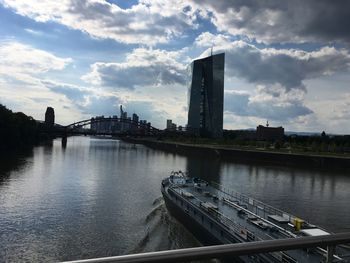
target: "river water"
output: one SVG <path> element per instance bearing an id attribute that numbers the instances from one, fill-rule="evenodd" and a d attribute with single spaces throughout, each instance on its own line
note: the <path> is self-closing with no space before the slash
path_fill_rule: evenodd
<path id="1" fill-rule="evenodd" d="M 343 173 L 336 173 L 271 166 L 262 166 L 223 162 L 219 160 L 193 156 L 184 156 L 151 149 L 144 146 L 131 144 L 116 140 L 84 137 L 69 137 L 66 147 L 62 147 L 60 139 L 54 140 L 52 144 L 39 146 L 28 152 L 17 154 L 8 154 L 0 158 L 0 262 L 25 261 L 43 262 L 81 259 L 196 246 L 200 245 L 190 233 L 168 214 L 162 199 L 160 189 L 161 179 L 165 177 L 173 170 L 187 171 L 193 176 L 199 176 L 206 180 L 220 183 L 226 188 L 233 189 L 303 218 L 334 232 L 350 231 L 350 175 Z"/>

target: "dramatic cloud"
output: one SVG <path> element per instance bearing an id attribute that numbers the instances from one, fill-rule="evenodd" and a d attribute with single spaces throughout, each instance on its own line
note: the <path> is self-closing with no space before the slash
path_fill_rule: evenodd
<path id="1" fill-rule="evenodd" d="M 185 84 L 186 78 L 186 67 L 177 61 L 180 55 L 180 52 L 169 52 L 162 50 L 154 49 L 137 48 L 127 55 L 125 62 L 119 63 L 106 63 L 100 62 L 94 63 L 91 67 L 91 72 L 82 77 L 83 80 L 92 84 L 96 85 L 119 88 L 133 89 L 138 86 L 156 85 L 181 84 Z"/>
<path id="2" fill-rule="evenodd" d="M 47 88 L 43 79 L 48 77 L 51 73 L 59 76 L 67 66 L 72 62 L 72 58 L 66 58 L 58 57 L 51 53 L 25 44 L 13 41 L 7 41 L 5 42 L 0 42 L 0 77 L 1 81 L 0 96 L 1 103 L 8 105 L 12 105 L 14 110 L 18 111 L 22 111 L 32 116 L 37 119 L 42 120 L 44 117 L 45 108 L 49 105 L 54 107 L 61 112 L 58 118 L 59 121 L 66 122 L 74 116 L 77 116 L 77 112 L 73 109 L 69 111 L 64 109 L 63 106 L 66 101 L 56 94 L 52 92 Z"/>
<path id="3" fill-rule="evenodd" d="M 268 48 L 260 49 L 250 44 L 240 41 L 235 41 L 231 42 L 225 38 L 208 33 L 204 33 L 197 38 L 196 45 L 208 45 L 205 43 L 212 43 L 220 39 L 216 51 L 226 53 L 226 70 L 228 77 L 232 76 L 244 79 L 252 83 L 264 85 L 280 85 L 287 90 L 295 89 L 305 89 L 303 80 L 310 79 L 326 75 L 330 75 L 336 72 L 341 72 L 348 71 L 350 66 L 350 55 L 348 51 L 344 49 L 336 49 L 332 47 L 325 47 L 313 52 L 309 52 L 291 49 L 280 49 Z M 208 55 L 208 50 L 202 55 Z"/>
<path id="4" fill-rule="evenodd" d="M 54 92 L 57 93 L 65 95 L 65 97 L 75 103 L 81 103 L 85 100 L 87 96 L 93 94 L 93 91 L 90 89 L 79 87 L 71 84 L 63 83 L 59 83 L 52 81 L 46 80 L 42 80 L 41 82 L 45 87 Z"/>
<path id="5" fill-rule="evenodd" d="M 332 118 L 336 120 L 341 120 L 348 121 L 350 118 L 350 93 L 344 95 L 343 101 L 340 102 L 336 110 L 333 110 L 332 114 Z"/>
<path id="6" fill-rule="evenodd" d="M 112 116 L 117 114 L 120 103 L 121 103 L 118 97 L 114 96 L 102 96 L 90 95 L 92 96 L 87 96 L 86 99 L 83 104 L 79 104 L 79 108 L 82 112 L 84 114 L 89 117 L 96 116 L 104 115 L 105 116 Z"/>
<path id="7" fill-rule="evenodd" d="M 225 111 L 232 113 L 238 116 L 246 116 L 255 117 L 277 121 L 284 122 L 303 116 L 308 115 L 314 112 L 303 104 L 303 96 L 300 92 L 286 93 L 280 90 L 280 96 L 278 97 L 273 96 L 266 92 L 265 87 L 260 87 L 258 90 L 258 94 L 254 96 L 243 92 L 233 91 L 229 91 L 225 92 Z"/>
<path id="8" fill-rule="evenodd" d="M 175 36 L 180 36 L 188 28 L 195 27 L 194 21 L 195 17 L 190 8 L 186 9 L 187 4 L 183 1 L 177 1 L 171 5 L 163 1 L 150 1 L 144 0 L 128 9 L 123 9 L 114 4 L 104 0 L 73 0 L 55 1 L 47 0 L 39 1 L 29 0 L 24 2 L 20 0 L 1 0 L 4 6 L 15 10 L 18 14 L 29 17 L 40 22 L 44 22 L 53 21 L 64 25 L 70 28 L 82 31 L 90 35 L 95 38 L 110 39 L 125 43 L 137 43 L 147 45 L 153 45 L 157 43 L 165 43 Z"/>
<path id="9" fill-rule="evenodd" d="M 0 0 L 0 21 L 3 25 L 0 44 L 0 99 L 15 110 L 21 110 L 40 119 L 48 104 L 56 108 L 61 122 L 65 123 L 95 115 L 119 115 L 118 105 L 123 104 L 130 115 L 134 111 L 143 118 L 153 122 L 158 127 L 163 127 L 167 117 L 182 125 L 187 122 L 186 106 L 187 102 L 186 94 L 188 77 L 187 68 L 193 58 L 210 55 L 212 46 L 214 53 L 225 52 L 225 127 L 251 127 L 266 119 L 283 124 L 288 129 L 321 129 L 326 126 L 338 131 L 349 130 L 347 121 L 350 117 L 348 91 L 350 60 L 350 2 L 346 0 L 286 0 L 282 1 L 268 0 L 188 0 L 138 0 L 134 1 L 86 0 L 38 1 Z M 45 49 L 39 50 L 27 43 L 32 43 Z"/>
<path id="10" fill-rule="evenodd" d="M 217 27 L 219 31 L 227 32 L 233 35 L 241 35 L 268 43 L 275 43 L 286 42 L 290 43 L 314 41 L 315 42 L 342 42 L 348 44 L 350 40 L 350 2 L 346 0 L 331 1 L 325 0 L 286 0 L 282 1 L 268 0 L 231 0 L 233 1 L 219 0 L 214 1 L 208 0 L 191 0 L 193 8 L 200 9 L 203 17 L 210 18 L 213 24 Z"/>
<path id="11" fill-rule="evenodd" d="M 215 35 L 209 32 L 203 32 L 196 38 L 194 43 L 196 46 L 203 47 L 214 47 L 212 48 L 220 47 L 224 47 L 228 45 L 233 41 L 230 35 L 218 34 Z"/>
<path id="12" fill-rule="evenodd" d="M 61 70 L 65 68 L 68 64 L 72 62 L 72 58 L 61 58 L 43 50 L 36 49 L 28 45 L 23 44 L 18 42 L 0 42 L 0 75 L 31 83 L 36 81 L 34 76 L 43 73 L 45 73 L 51 70 Z"/>
<path id="13" fill-rule="evenodd" d="M 151 45 L 158 43 L 164 43 L 175 37 L 182 36 L 186 30 L 197 28 L 197 15 L 209 20 L 215 25 L 219 31 L 235 35 L 245 36 L 268 43 L 275 43 L 286 42 L 291 43 L 312 41 L 321 42 L 338 42 L 349 43 L 350 39 L 350 3 L 346 0 L 329 1 L 325 0 L 287 0 L 283 1 L 267 0 L 235 0 L 231 1 L 221 0 L 212 1 L 208 0 L 176 0 L 172 1 L 162 0 L 141 0 L 128 9 L 122 9 L 117 5 L 104 0 L 67 0 L 56 2 L 48 0 L 38 1 L 30 0 L 26 1 L 16 0 L 0 0 L 3 5 L 14 10 L 21 15 L 26 16 L 41 22 L 53 21 L 64 25 L 70 28 L 82 31 L 96 38 L 108 38 L 125 43 L 139 43 Z"/>
<path id="14" fill-rule="evenodd" d="M 248 108 L 249 101 L 250 97 L 250 94 L 244 92 L 234 91 L 226 91 L 224 95 L 224 111 L 228 111 L 240 116 L 247 116 L 249 111 Z"/>

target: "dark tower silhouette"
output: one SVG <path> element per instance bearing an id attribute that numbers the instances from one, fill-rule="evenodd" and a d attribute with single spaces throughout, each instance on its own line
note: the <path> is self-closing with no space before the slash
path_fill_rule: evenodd
<path id="1" fill-rule="evenodd" d="M 123 107 L 124 106 L 120 105 L 120 117 L 121 119 L 124 118 L 124 114 Z"/>
<path id="2" fill-rule="evenodd" d="M 222 137 L 223 127 L 223 109 L 224 87 L 224 75 L 225 53 L 220 53 L 222 54 L 212 55 L 202 59 L 196 60 L 191 64 L 192 70 L 192 80 L 189 92 L 188 130 L 197 135 L 216 138 Z"/>
<path id="3" fill-rule="evenodd" d="M 55 118 L 54 109 L 51 107 L 47 107 L 45 114 L 45 124 L 52 126 L 53 126 L 55 122 Z"/>

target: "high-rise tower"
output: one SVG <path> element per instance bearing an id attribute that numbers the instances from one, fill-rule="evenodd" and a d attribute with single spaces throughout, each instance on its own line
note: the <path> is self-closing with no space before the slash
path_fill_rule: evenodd
<path id="1" fill-rule="evenodd" d="M 45 124 L 50 125 L 48 126 L 53 126 L 55 122 L 55 116 L 54 109 L 51 107 L 47 107 L 45 114 Z"/>
<path id="2" fill-rule="evenodd" d="M 202 136 L 216 138 L 222 137 L 223 127 L 223 109 L 224 87 L 224 75 L 225 53 L 214 55 L 193 61 L 191 65 L 192 75 L 192 79 L 188 95 L 189 99 L 188 124 L 187 129 L 197 135 Z"/>

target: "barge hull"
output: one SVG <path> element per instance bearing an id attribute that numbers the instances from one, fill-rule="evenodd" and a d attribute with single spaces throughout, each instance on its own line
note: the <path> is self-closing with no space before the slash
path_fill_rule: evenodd
<path id="1" fill-rule="evenodd" d="M 191 233 L 204 245 L 208 246 L 213 245 L 218 245 L 222 244 L 216 237 L 212 235 L 203 227 L 199 224 L 192 218 L 188 215 L 170 200 L 167 195 L 163 195 L 166 206 L 171 215 L 173 216 L 184 225 L 187 229 L 191 229 Z"/>
<path id="2" fill-rule="evenodd" d="M 162 191 L 163 197 L 168 211 L 171 215 L 177 219 L 181 224 L 185 226 L 187 230 L 191 229 L 191 234 L 193 234 L 198 241 L 205 246 L 220 245 L 224 243 L 218 239 L 213 235 L 204 227 L 201 225 L 189 215 L 182 210 L 184 209 L 181 208 L 169 198 L 169 196 Z M 241 257 L 245 259 L 237 257 L 228 257 L 220 258 L 220 262 L 235 262 L 239 263 L 250 262 L 255 262 L 247 256 Z M 236 243 L 235 241 L 230 243 Z M 260 261 L 263 262 L 265 261 Z"/>

